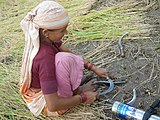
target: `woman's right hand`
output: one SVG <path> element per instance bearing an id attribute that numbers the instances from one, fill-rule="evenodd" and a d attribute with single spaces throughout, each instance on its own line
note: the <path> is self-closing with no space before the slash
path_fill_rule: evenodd
<path id="1" fill-rule="evenodd" d="M 95 86 L 94 88 L 93 82 L 96 80 L 92 80 L 90 81 L 85 84 L 81 86 L 82 90 L 82 92 L 91 91 L 95 92 L 93 91 L 95 91 Z"/>
<path id="2" fill-rule="evenodd" d="M 87 99 L 85 103 L 83 104 L 89 104 L 94 102 L 97 98 L 97 93 L 95 92 L 88 91 L 83 93 L 87 96 Z"/>

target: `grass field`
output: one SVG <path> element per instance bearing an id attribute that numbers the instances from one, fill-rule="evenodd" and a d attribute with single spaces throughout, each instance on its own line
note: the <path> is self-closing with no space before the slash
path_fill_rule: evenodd
<path id="1" fill-rule="evenodd" d="M 117 40 L 119 36 L 120 36 L 126 32 L 130 33 L 127 39 L 133 40 L 150 38 L 150 30 L 155 26 L 145 23 L 145 17 L 146 11 L 152 8 L 153 10 L 158 8 L 160 1 L 156 0 L 148 1 L 150 0 L 141 0 L 137 1 L 133 0 L 121 0 L 121 2 L 118 2 L 107 7 L 99 8 L 98 10 L 93 6 L 97 0 L 57 0 L 68 10 L 70 17 L 70 23 L 68 29 L 69 33 L 64 39 L 64 43 L 74 45 L 80 44 L 84 42 L 91 41 L 102 41 L 106 39 L 111 40 Z M 25 120 L 44 119 L 43 115 L 37 118 L 34 117 L 27 108 L 25 103 L 21 98 L 18 91 L 17 84 L 19 80 L 19 74 L 24 44 L 24 36 L 20 27 L 20 22 L 25 15 L 35 6 L 42 0 L 1 0 L 0 3 L 0 51 L 0 119 L 5 120 Z M 67 119 L 74 119 L 76 116 L 79 120 L 83 115 L 83 118 L 90 119 L 94 119 L 96 115 L 100 115 L 89 107 L 81 106 L 77 106 L 72 111 L 73 113 L 67 116 L 53 118 L 62 120 Z M 80 114 L 81 117 L 79 118 L 77 114 Z M 111 4 L 114 0 L 110 0 Z M 87 114 L 86 110 L 90 111 Z"/>

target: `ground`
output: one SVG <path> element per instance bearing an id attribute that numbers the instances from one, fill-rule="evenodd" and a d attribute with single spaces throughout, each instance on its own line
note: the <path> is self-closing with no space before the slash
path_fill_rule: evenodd
<path id="1" fill-rule="evenodd" d="M 134 107 L 144 110 L 146 110 L 156 98 L 160 98 L 160 24 L 160 9 L 157 8 L 159 0 L 154 0 L 150 3 L 152 0 L 146 0 L 146 5 L 140 0 L 80 0 L 82 1 L 72 0 L 68 1 L 64 0 L 57 0 L 63 4 L 70 14 L 71 21 L 69 27 L 69 35 L 64 38 L 65 44 L 74 52 L 81 55 L 86 59 L 98 66 L 106 68 L 110 73 L 111 78 L 116 81 L 122 80 L 126 80 L 127 84 L 118 85 L 111 93 L 104 96 L 101 100 L 97 101 L 91 105 L 79 105 L 70 110 L 66 115 L 47 119 L 58 120 L 96 120 L 94 119 L 114 120 L 118 119 L 111 111 L 111 106 L 107 103 L 103 102 L 103 100 L 108 99 L 125 103 L 131 100 L 133 94 L 132 93 L 133 88 L 136 88 L 137 94 L 137 98 Z M 19 90 L 17 86 L 19 79 L 19 74 L 24 44 L 24 37 L 22 31 L 19 26 L 20 21 L 28 11 L 41 1 L 41 0 L 19 0 L 5 1 L 0 2 L 1 7 L 0 18 L 1 22 L 0 23 L 0 48 L 1 46 L 0 55 L 0 119 L 9 120 L 7 119 L 14 120 L 23 119 L 34 120 L 38 119 L 41 120 L 46 119 L 42 114 L 38 117 L 34 117 L 28 109 L 19 94 Z M 123 59 L 119 54 L 118 38 L 126 32 L 130 33 L 122 41 L 122 45 L 124 46 L 125 56 Z M 100 86 L 99 90 L 104 89 Z M 160 112 L 158 112 L 159 116 Z"/>

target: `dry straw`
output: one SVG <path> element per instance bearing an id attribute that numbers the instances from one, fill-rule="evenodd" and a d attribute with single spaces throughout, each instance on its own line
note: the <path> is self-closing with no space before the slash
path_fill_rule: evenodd
<path id="1" fill-rule="evenodd" d="M 117 51 L 117 45 L 116 41 L 120 36 L 126 32 L 130 32 L 130 35 L 126 39 L 131 41 L 143 39 L 150 38 L 149 34 L 151 29 L 154 27 L 149 24 L 144 22 L 146 16 L 147 10 L 153 9 L 157 9 L 160 5 L 160 0 L 137 0 L 139 1 L 131 0 L 123 0 L 123 2 L 118 3 L 111 6 L 99 10 L 89 9 L 84 9 L 83 8 L 84 12 L 79 12 L 84 4 L 87 0 L 78 1 L 74 0 L 67 1 L 59 0 L 67 9 L 72 17 L 69 29 L 70 32 L 68 36 L 65 37 L 65 43 L 73 45 L 72 47 L 76 47 L 84 43 L 91 43 L 84 47 L 82 51 L 86 51 L 83 55 L 81 51 L 80 53 L 87 59 L 91 61 L 95 64 L 101 67 L 111 66 L 118 61 L 122 60 L 118 58 Z M 46 118 L 42 115 L 36 118 L 31 114 L 26 105 L 20 96 L 17 86 L 19 79 L 19 73 L 24 44 L 23 35 L 21 30 L 19 26 L 19 22 L 30 9 L 42 0 L 35 0 L 34 2 L 31 0 L 18 0 L 16 1 L 12 1 L 12 5 L 10 1 L 0 2 L 0 11 L 1 9 L 0 18 L 1 22 L 0 23 L 1 28 L 0 29 L 0 88 L 0 119 L 4 120 L 6 119 L 15 120 L 19 120 L 23 119 L 27 120 L 35 120 L 37 119 L 42 120 Z M 65 115 L 60 117 L 48 118 L 46 119 L 59 120 L 65 120 L 72 119 L 79 120 L 110 119 L 114 119 L 114 115 L 109 113 L 111 106 L 102 102 L 97 102 L 93 103 L 95 104 L 85 106 L 81 105 L 77 106 L 72 109 Z M 123 70 L 123 77 L 130 77 L 136 74 L 139 74 L 149 66 L 151 71 L 150 71 L 149 77 L 139 84 L 137 87 L 140 90 L 149 82 L 157 81 L 158 75 L 155 71 L 159 71 L 160 68 L 155 65 L 159 64 L 159 59 L 160 55 L 155 51 L 154 54 L 155 54 L 154 58 L 150 58 L 144 57 L 147 62 L 153 59 L 153 64 L 147 63 L 142 66 L 137 70 L 131 72 L 121 68 L 121 73 Z M 118 87 L 117 91 L 113 91 L 113 96 L 109 97 L 114 100 L 121 95 L 121 101 L 125 101 L 129 100 L 132 94 L 126 91 L 125 87 Z M 141 55 L 145 56 L 143 50 L 139 44 L 138 45 L 136 53 L 132 51 L 136 48 L 131 44 L 126 44 L 126 48 L 132 48 L 128 50 L 129 57 L 135 59 Z M 160 87 L 152 94 L 156 96 L 160 95 Z M 96 49 L 88 49 L 91 44 Z M 121 75 L 117 73 L 117 78 Z M 73 49 L 74 51 L 78 51 L 78 49 Z M 107 112 L 103 111 L 104 109 L 108 110 Z M 127 98 L 123 98 L 126 94 Z M 153 86 L 148 86 L 149 89 Z M 134 69 L 133 65 L 131 69 Z M 87 6 L 89 3 L 87 1 Z M 158 51 L 159 46 L 157 46 Z"/>

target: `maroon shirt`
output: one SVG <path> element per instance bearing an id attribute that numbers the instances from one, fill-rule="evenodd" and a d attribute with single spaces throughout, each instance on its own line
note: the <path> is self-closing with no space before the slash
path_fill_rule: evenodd
<path id="1" fill-rule="evenodd" d="M 44 41 L 40 43 L 40 49 L 36 56 L 35 57 L 33 61 L 32 70 L 32 78 L 31 87 L 33 88 L 37 88 L 42 90 L 43 94 L 48 94 L 53 93 L 57 91 L 57 82 L 55 72 L 55 54 L 60 51 L 59 50 L 58 47 L 62 44 L 61 40 L 59 43 L 55 43 L 52 45 Z"/>

